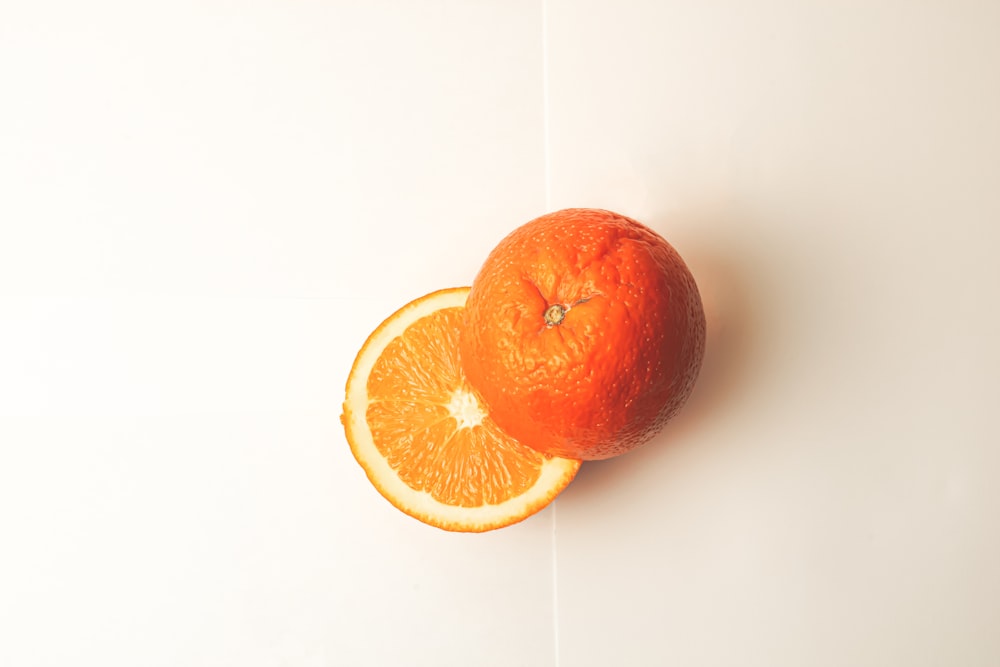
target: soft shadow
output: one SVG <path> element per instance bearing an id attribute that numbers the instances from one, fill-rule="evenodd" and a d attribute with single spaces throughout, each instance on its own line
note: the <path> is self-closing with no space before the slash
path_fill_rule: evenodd
<path id="1" fill-rule="evenodd" d="M 739 224 L 735 221 L 714 224 L 691 222 L 684 237 L 676 239 L 676 218 L 671 217 L 672 222 L 650 225 L 674 244 L 690 268 L 699 287 L 706 313 L 707 333 L 705 358 L 694 391 L 681 412 L 651 441 L 639 449 L 611 460 L 587 462 L 582 466 L 575 480 L 563 494 L 568 498 L 581 494 L 608 492 L 636 469 L 654 465 L 656 460 L 679 447 L 685 447 L 708 421 L 730 409 L 751 386 L 753 362 L 760 350 L 761 308 L 757 308 L 765 299 L 762 277 L 767 273 L 766 263 L 774 258 L 754 257 L 751 249 L 733 241 L 721 242 L 711 232 Z"/>

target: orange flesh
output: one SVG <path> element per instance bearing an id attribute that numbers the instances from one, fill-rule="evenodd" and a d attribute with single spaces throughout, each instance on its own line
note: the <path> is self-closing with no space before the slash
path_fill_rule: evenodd
<path id="1" fill-rule="evenodd" d="M 458 355 L 459 329 L 463 308 L 441 309 L 415 322 L 387 346 L 372 368 L 367 385 L 369 402 L 366 417 L 376 447 L 403 481 L 412 489 L 426 492 L 439 502 L 454 506 L 471 507 L 500 503 L 523 493 L 537 482 L 545 456 L 505 435 L 488 416 L 462 373 Z"/>

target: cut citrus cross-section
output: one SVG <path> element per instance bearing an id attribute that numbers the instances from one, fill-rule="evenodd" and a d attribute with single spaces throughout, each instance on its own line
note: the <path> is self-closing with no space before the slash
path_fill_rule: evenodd
<path id="1" fill-rule="evenodd" d="M 545 507 L 575 477 L 580 461 L 544 455 L 506 435 L 496 426 L 464 377 L 458 357 L 459 328 L 469 287 L 437 291 L 413 301 L 388 318 L 369 337 L 356 358 L 347 383 L 342 419 L 352 452 L 380 493 L 399 509 L 423 522 L 448 530 L 474 532 L 490 530 L 518 522 Z"/>

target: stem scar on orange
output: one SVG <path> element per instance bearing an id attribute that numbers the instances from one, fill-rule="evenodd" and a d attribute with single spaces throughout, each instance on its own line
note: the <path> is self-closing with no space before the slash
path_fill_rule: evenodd
<path id="1" fill-rule="evenodd" d="M 567 209 L 539 217 L 512 232 L 492 251 L 472 284 L 459 337 L 461 367 L 497 425 L 511 437 L 548 455 L 586 460 L 603 459 L 623 454 L 647 442 L 682 406 L 692 391 L 704 355 L 706 327 L 701 299 L 693 277 L 677 251 L 657 233 L 632 219 L 606 210 Z"/>

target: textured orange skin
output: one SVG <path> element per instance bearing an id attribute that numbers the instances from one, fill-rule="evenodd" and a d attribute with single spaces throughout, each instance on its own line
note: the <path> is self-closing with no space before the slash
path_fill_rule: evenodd
<path id="1" fill-rule="evenodd" d="M 512 437 L 546 454 L 586 460 L 605 459 L 625 453 L 647 442 L 682 406 L 692 391 L 704 354 L 706 326 L 703 308 L 695 281 L 678 253 L 662 237 L 638 222 L 612 212 L 593 209 L 566 209 L 537 218 L 512 232 L 490 254 L 473 283 L 467 302 L 460 340 L 461 363 L 469 381 L 482 398 L 495 422 Z M 561 323 L 548 325 L 543 314 L 554 303 L 567 308 Z"/>

